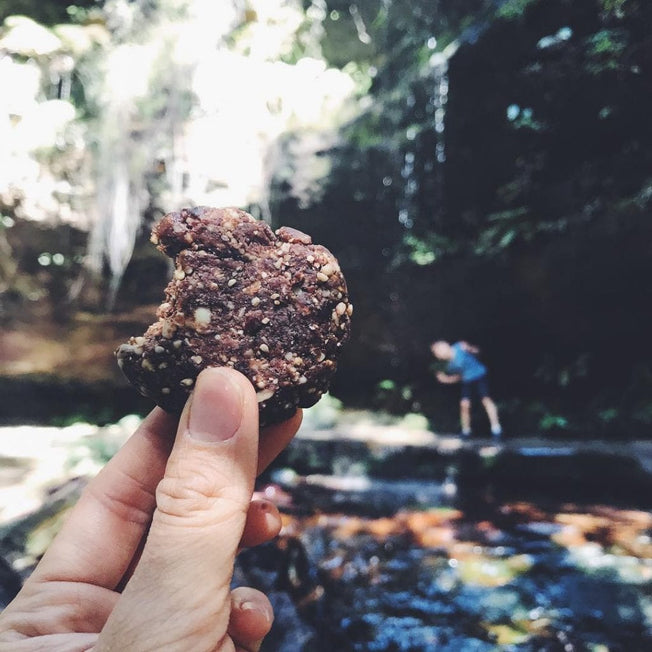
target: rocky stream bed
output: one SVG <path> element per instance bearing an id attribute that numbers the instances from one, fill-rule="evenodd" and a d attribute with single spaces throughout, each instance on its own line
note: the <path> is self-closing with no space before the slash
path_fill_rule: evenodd
<path id="1" fill-rule="evenodd" d="M 535 437 L 464 441 L 402 424 L 381 424 L 370 419 L 357 418 L 323 430 L 309 419 L 291 446 L 258 482 L 258 489 L 278 504 L 284 516 L 284 530 L 275 542 L 241 553 L 234 580 L 265 589 L 275 605 L 276 622 L 264 648 L 269 651 L 374 650 L 443 650 L 452 652 L 496 650 L 631 651 L 650 649 L 652 627 L 652 444 L 645 442 L 549 442 Z M 5 604 L 31 570 L 85 484 L 132 431 L 139 419 L 131 416 L 103 429 L 83 423 L 61 429 L 25 426 L 0 428 L 0 550 L 2 559 L 0 597 Z"/>

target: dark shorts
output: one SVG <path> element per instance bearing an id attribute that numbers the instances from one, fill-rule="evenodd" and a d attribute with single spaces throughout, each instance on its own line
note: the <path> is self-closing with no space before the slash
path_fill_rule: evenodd
<path id="1" fill-rule="evenodd" d="M 461 389 L 461 399 L 471 400 L 474 391 L 481 399 L 489 396 L 489 388 L 486 374 L 472 381 L 466 382 L 462 382 Z"/>

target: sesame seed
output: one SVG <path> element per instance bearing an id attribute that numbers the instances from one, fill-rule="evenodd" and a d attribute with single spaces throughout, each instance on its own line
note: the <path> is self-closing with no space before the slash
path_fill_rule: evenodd
<path id="1" fill-rule="evenodd" d="M 175 349 L 179 349 L 182 345 L 183 344 L 182 340 L 178 339 L 173 342 L 173 346 Z"/>
<path id="2" fill-rule="evenodd" d="M 267 344 L 263 343 L 259 345 L 259 348 L 260 350 L 265 353 L 269 353 L 269 348 Z"/>
<path id="3" fill-rule="evenodd" d="M 266 325 L 270 323 L 270 319 L 266 317 L 264 317 L 261 321 L 262 324 Z"/>
<path id="4" fill-rule="evenodd" d="M 253 297 L 251 300 L 251 305 L 255 307 L 259 305 L 261 302 L 260 298 L 258 297 Z"/>
<path id="5" fill-rule="evenodd" d="M 227 282 L 227 286 L 229 287 L 233 287 L 236 283 L 237 282 L 236 279 L 232 278 Z"/>
<path id="6" fill-rule="evenodd" d="M 169 387 L 164 387 L 161 389 L 161 393 L 166 395 L 169 394 L 170 394 L 171 390 Z"/>
<path id="7" fill-rule="evenodd" d="M 185 378 L 180 381 L 181 386 L 182 385 L 188 387 L 192 386 L 194 384 L 194 380 L 191 378 Z"/>
<path id="8" fill-rule="evenodd" d="M 195 355 L 196 356 L 191 356 L 190 359 L 194 364 L 198 365 L 202 363 L 203 359 L 201 356 Z"/>
<path id="9" fill-rule="evenodd" d="M 174 278 L 178 280 L 183 280 L 185 277 L 185 272 L 181 269 L 176 269 L 174 273 Z"/>
<path id="10" fill-rule="evenodd" d="M 165 350 L 163 346 L 157 345 L 154 349 L 155 353 L 160 354 L 165 352 Z"/>
<path id="11" fill-rule="evenodd" d="M 347 309 L 347 305 L 345 303 L 341 302 L 339 303 L 338 303 L 335 309 L 337 314 L 341 316 L 344 315 Z"/>
<path id="12" fill-rule="evenodd" d="M 316 276 L 317 276 L 317 279 L 321 282 L 327 282 L 329 277 L 325 274 L 322 272 L 318 272 Z"/>

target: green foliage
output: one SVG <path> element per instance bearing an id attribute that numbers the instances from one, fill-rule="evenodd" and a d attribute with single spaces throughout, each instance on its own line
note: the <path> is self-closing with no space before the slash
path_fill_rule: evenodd
<path id="1" fill-rule="evenodd" d="M 627 48 L 627 33 L 621 29 L 603 29 L 589 36 L 586 41 L 587 71 L 593 75 L 598 75 L 610 71 L 616 71 L 624 69 L 625 65 L 623 58 Z"/>
<path id="2" fill-rule="evenodd" d="M 568 427 L 569 423 L 567 418 L 561 415 L 551 414 L 546 414 L 542 416 L 539 422 L 539 427 L 544 431 L 556 430 L 561 429 L 565 429 Z"/>
<path id="3" fill-rule="evenodd" d="M 499 8 L 497 11 L 497 17 L 508 20 L 514 20 L 520 18 L 525 13 L 529 6 L 533 5 L 538 0 L 506 0 Z"/>
<path id="4" fill-rule="evenodd" d="M 519 429 L 612 434 L 629 423 L 644 424 L 649 381 L 632 375 L 632 363 L 612 342 L 623 341 L 645 348 L 640 324 L 649 322 L 649 293 L 639 282 L 651 272 L 645 244 L 652 236 L 649 217 L 652 158 L 650 72 L 645 53 L 652 47 L 652 36 L 642 26 L 652 22 L 652 4 L 614 0 L 591 2 L 512 0 L 501 3 L 412 2 L 409 12 L 399 11 L 398 3 L 367 2 L 361 10 L 372 41 L 365 49 L 348 52 L 373 69 L 364 113 L 347 127 L 342 144 L 332 152 L 333 171 L 321 203 L 309 215 L 294 214 L 290 203 L 278 204 L 278 213 L 327 242 L 340 258 L 352 288 L 361 333 L 351 348 L 359 347 L 365 362 L 365 383 L 337 380 L 351 392 L 366 390 L 372 401 L 408 408 L 400 393 L 406 385 L 436 423 L 447 420 L 440 412 L 448 404 L 454 420 L 454 392 L 433 385 L 426 345 L 434 337 L 463 338 L 478 342 L 485 351 L 497 397 L 516 399 L 502 402 Z M 357 38 L 344 1 L 332 5 L 339 13 L 336 26 L 326 23 L 324 50 L 334 29 Z M 629 386 L 623 399 L 622 383 Z"/>

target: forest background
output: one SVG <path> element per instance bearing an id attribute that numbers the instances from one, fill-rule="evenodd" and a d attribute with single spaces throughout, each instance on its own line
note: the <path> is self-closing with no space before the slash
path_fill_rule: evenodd
<path id="1" fill-rule="evenodd" d="M 355 306 L 354 329 L 332 392 L 345 406 L 425 415 L 437 431 L 456 430 L 456 390 L 435 385 L 428 345 L 433 339 L 468 340 L 480 346 L 509 433 L 629 438 L 652 435 L 652 360 L 649 342 L 652 223 L 652 5 L 644 0 L 279 0 L 273 1 L 89 0 L 74 3 L 37 0 L 0 0 L 0 137 L 3 143 L 0 159 L 0 420 L 66 422 L 82 417 L 101 423 L 147 407 L 122 380 L 111 356 L 116 345 L 151 321 L 170 268 L 148 241 L 150 226 L 165 212 L 189 204 L 238 205 L 273 223 L 303 229 L 339 256 Z"/>

